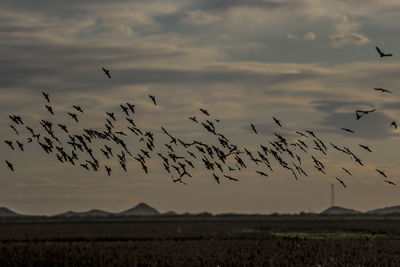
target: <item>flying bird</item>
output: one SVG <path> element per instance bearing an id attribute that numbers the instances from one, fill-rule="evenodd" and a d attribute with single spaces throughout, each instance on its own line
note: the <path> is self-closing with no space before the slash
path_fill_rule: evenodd
<path id="1" fill-rule="evenodd" d="M 256 135 L 257 133 L 257 131 L 254 124 L 252 122 L 251 124 L 252 129 L 255 133 Z"/>
<path id="2" fill-rule="evenodd" d="M 395 183 L 389 180 L 384 180 L 385 182 L 392 185 L 397 185 Z"/>
<path id="3" fill-rule="evenodd" d="M 372 151 L 368 146 L 359 144 L 360 147 L 368 151 L 368 152 L 372 152 Z"/>
<path id="4" fill-rule="evenodd" d="M 73 105 L 73 108 L 82 113 L 83 113 L 83 111 L 81 107 L 77 105 Z"/>
<path id="5" fill-rule="evenodd" d="M 386 178 L 387 178 L 386 174 L 382 171 L 378 169 L 376 169 L 376 171 Z"/>
<path id="6" fill-rule="evenodd" d="M 376 46 L 376 49 L 379 54 L 381 58 L 384 57 L 389 57 L 393 55 L 391 54 L 386 54 L 382 52 L 379 48 L 379 47 Z"/>
<path id="7" fill-rule="evenodd" d="M 348 175 L 352 176 L 352 173 L 351 175 L 350 170 L 349 172 L 346 168 L 342 167 L 342 168 Z"/>
<path id="8" fill-rule="evenodd" d="M 156 107 L 156 102 L 155 95 L 148 95 L 151 100 L 154 104 Z"/>
<path id="9" fill-rule="evenodd" d="M 210 116 L 210 115 L 207 110 L 200 108 L 198 109 L 204 114 L 208 116 Z"/>
<path id="10" fill-rule="evenodd" d="M 50 103 L 49 94 L 42 91 L 42 93 L 48 103 Z"/>
<path id="11" fill-rule="evenodd" d="M 346 128 L 341 128 L 341 130 L 352 133 L 354 133 L 354 131 L 350 129 Z"/>
<path id="12" fill-rule="evenodd" d="M 102 68 L 103 72 L 104 70 L 105 75 L 107 75 L 109 79 L 111 79 L 110 70 L 108 70 L 103 67 Z"/>
<path id="13" fill-rule="evenodd" d="M 50 114 L 54 115 L 54 113 L 52 107 L 48 105 L 45 105 L 46 108 Z"/>
<path id="14" fill-rule="evenodd" d="M 394 120 L 390 125 L 393 126 L 396 130 L 397 128 L 397 124 Z"/>
<path id="15" fill-rule="evenodd" d="M 340 179 L 336 177 L 337 180 L 342 184 L 344 188 L 347 188 L 344 182 Z"/>
<path id="16" fill-rule="evenodd" d="M 383 88 L 374 88 L 374 90 L 383 92 L 384 93 L 388 93 L 393 94 L 391 91 Z"/>
<path id="17" fill-rule="evenodd" d="M 282 126 L 279 120 L 274 117 L 273 118 L 273 119 L 278 126 L 281 127 L 282 127 Z"/>
<path id="18" fill-rule="evenodd" d="M 70 118 L 72 118 L 77 122 L 78 122 L 77 115 L 78 114 L 73 113 L 69 113 L 68 111 L 68 115 L 72 117 Z"/>
<path id="19" fill-rule="evenodd" d="M 14 170 L 13 164 L 12 164 L 8 161 L 6 159 L 6 163 L 8 167 L 11 171 L 15 171 Z"/>

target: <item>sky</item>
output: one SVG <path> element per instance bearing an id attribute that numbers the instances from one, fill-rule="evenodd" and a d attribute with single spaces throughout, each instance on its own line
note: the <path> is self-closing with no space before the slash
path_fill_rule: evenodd
<path id="1" fill-rule="evenodd" d="M 393 121 L 399 122 L 400 108 L 399 99 L 400 49 L 398 23 L 400 16 L 400 3 L 393 0 L 306 0 L 290 1 L 252 0 L 150 1 L 3 0 L 0 12 L 0 136 L 2 140 L 20 141 L 25 144 L 25 151 L 12 150 L 2 141 L 0 153 L 0 204 L 23 214 L 57 214 L 68 210 L 83 211 L 95 208 L 119 213 L 143 201 L 161 211 L 229 213 L 297 213 L 303 211 L 319 212 L 330 206 L 330 185 L 335 183 L 335 204 L 363 211 L 400 204 L 399 188 L 386 183 L 375 169 L 384 170 L 389 180 L 400 184 L 400 132 L 389 125 Z M 145 174 L 134 159 L 128 158 L 128 171 L 124 172 L 117 162 L 100 162 L 112 166 L 112 176 L 108 176 L 103 168 L 97 172 L 58 163 L 54 155 L 48 155 L 35 143 L 27 143 L 28 132 L 20 125 L 18 135 L 11 129 L 9 115 L 19 114 L 27 124 L 41 132 L 40 119 L 66 124 L 77 133 L 86 128 L 103 129 L 107 112 L 115 112 L 121 128 L 126 127 L 120 105 L 127 102 L 136 104 L 135 122 L 139 127 L 155 134 L 155 150 L 167 153 L 163 143 L 168 140 L 161 130 L 161 125 L 178 138 L 214 143 L 216 138 L 189 120 L 189 116 L 205 119 L 198 108 L 206 108 L 213 119 L 219 119 L 218 127 L 234 144 L 256 151 L 259 145 L 275 139 L 274 132 L 278 132 L 294 143 L 299 136 L 294 131 L 313 130 L 323 141 L 349 147 L 365 162 L 362 167 L 349 157 L 330 148 L 327 156 L 315 150 L 304 156 L 303 165 L 309 176 L 300 176 L 297 181 L 290 172 L 278 167 L 265 178 L 254 171 L 268 169 L 248 162 L 249 168 L 232 174 L 239 182 L 222 179 L 218 185 L 210 172 L 206 171 L 199 160 L 186 185 L 172 182 L 156 155 L 148 162 L 149 174 Z M 79 114 L 80 122 L 75 124 L 66 112 L 73 112 L 72 105 L 80 105 L 86 113 Z M 326 176 L 314 169 L 310 154 L 320 158 L 326 167 Z M 46 111 L 42 91 L 49 93 L 55 116 Z M 356 109 L 377 109 L 360 120 L 355 119 Z M 136 136 L 124 138 L 133 151 L 139 147 Z M 395 56 L 379 58 L 375 45 Z M 375 92 L 374 87 L 390 89 L 394 94 Z M 5 159 L 14 164 L 15 172 L 8 170 Z M 148 94 L 156 95 L 157 107 L 151 103 Z M 109 69 L 113 79 L 105 77 L 102 67 Z M 354 129 L 354 135 L 341 131 L 341 127 Z M 368 145 L 374 152 L 364 151 L 358 144 Z M 284 127 L 280 128 L 273 121 L 273 116 L 279 119 Z M 334 177 L 340 177 L 348 187 L 342 187 Z M 340 167 L 351 169 L 352 176 L 346 175 Z M 250 122 L 259 130 L 257 135 L 252 132 Z M 101 142 L 92 145 L 99 150 Z"/>

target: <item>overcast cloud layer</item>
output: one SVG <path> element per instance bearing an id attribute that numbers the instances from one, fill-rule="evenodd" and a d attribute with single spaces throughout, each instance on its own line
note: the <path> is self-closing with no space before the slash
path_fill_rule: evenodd
<path id="1" fill-rule="evenodd" d="M 239 183 L 228 182 L 218 185 L 206 172 L 198 171 L 187 186 L 174 184 L 162 173 L 158 161 L 151 162 L 150 174 L 146 176 L 138 167 L 132 167 L 127 174 L 117 170 L 110 178 L 104 173 L 88 173 L 84 170 L 58 165 L 33 145 L 26 153 L 10 151 L 3 141 L 1 152 L 0 206 L 7 206 L 20 212 L 51 214 L 68 210 L 86 210 L 92 208 L 120 211 L 140 202 L 147 202 L 162 211 L 173 209 L 179 212 L 247 212 L 252 213 L 299 212 L 309 208 L 319 212 L 329 205 L 329 186 L 340 173 L 337 169 L 338 164 L 354 169 L 353 177 L 347 177 L 348 190 L 337 186 L 337 204 L 363 210 L 399 204 L 398 187 L 385 184 L 374 168 L 384 169 L 393 181 L 400 183 L 399 156 L 399 132 L 390 127 L 390 122 L 399 120 L 400 70 L 400 54 L 397 23 L 400 17 L 400 4 L 396 1 L 324 1 L 320 0 L 274 1 L 205 0 L 199 1 L 95 1 L 3 0 L 0 15 L 0 135 L 3 140 L 16 140 L 7 115 L 18 114 L 36 126 L 41 118 L 50 118 L 43 105 L 42 89 L 50 93 L 58 121 L 70 122 L 65 114 L 75 104 L 79 104 L 87 110 L 82 122 L 85 128 L 102 126 L 106 110 L 119 112 L 119 104 L 128 101 L 136 103 L 138 124 L 159 134 L 161 125 L 183 138 L 208 138 L 200 128 L 194 128 L 188 117 L 198 113 L 198 107 L 205 107 L 220 120 L 224 132 L 239 144 L 251 147 L 271 139 L 276 128 L 271 116 L 278 117 L 285 126 L 282 132 L 289 138 L 294 138 L 294 130 L 314 129 L 325 140 L 354 147 L 368 164 L 360 168 L 338 154 L 326 159 L 325 165 L 332 166 L 331 173 L 295 180 L 286 172 L 280 170 L 263 180 L 251 171 L 242 172 Z M 360 121 L 355 120 L 355 109 L 377 109 Z M 379 58 L 375 46 L 395 55 L 390 58 Z M 6 159 L 15 161 L 16 173 L 10 173 L 4 163 Z M 368 144 L 375 151 L 371 154 L 361 151 L 357 144 Z M 158 107 L 151 105 L 147 94 L 156 94 Z M 375 86 L 394 91 L 391 95 L 374 91 Z M 108 80 L 100 67 L 110 68 L 113 78 Z M 259 136 L 252 135 L 250 123 L 254 123 L 260 130 Z M 353 135 L 345 134 L 340 127 L 352 128 L 357 132 Z"/>

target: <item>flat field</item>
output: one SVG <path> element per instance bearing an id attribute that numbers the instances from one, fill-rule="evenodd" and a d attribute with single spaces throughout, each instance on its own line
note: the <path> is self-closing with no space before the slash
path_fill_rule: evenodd
<path id="1" fill-rule="evenodd" d="M 131 266 L 146 265 L 163 266 L 167 265 L 178 266 L 235 266 L 239 265 L 308 266 L 400 266 L 400 221 L 396 218 L 339 218 L 257 217 L 214 217 L 203 218 L 148 218 L 72 220 L 31 219 L 14 221 L 4 220 L 0 222 L 0 266 Z"/>

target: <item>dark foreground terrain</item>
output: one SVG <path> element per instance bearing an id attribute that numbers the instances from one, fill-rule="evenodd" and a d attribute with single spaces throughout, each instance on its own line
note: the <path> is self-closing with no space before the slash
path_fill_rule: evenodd
<path id="1" fill-rule="evenodd" d="M 396 218 L 362 219 L 352 218 L 332 218 L 328 219 L 306 218 L 267 218 L 242 217 L 178 218 L 141 218 L 102 220 L 70 220 L 66 221 L 50 220 L 40 220 L 35 222 L 31 220 L 7 221 L 0 222 L 0 266 L 127 266 L 146 265 L 203 266 L 248 265 L 345 266 L 400 266 L 400 221 Z"/>

